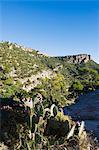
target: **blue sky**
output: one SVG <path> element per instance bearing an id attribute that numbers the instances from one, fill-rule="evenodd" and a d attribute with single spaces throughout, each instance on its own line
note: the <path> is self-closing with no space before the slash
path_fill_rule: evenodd
<path id="1" fill-rule="evenodd" d="M 99 64 L 99 1 L 97 0 L 87 0 L 78 1 L 73 0 L 68 1 L 64 0 L 65 1 L 53 0 L 46 1 L 40 0 L 30 0 L 11 0 L 13 1 L 7 0 L 0 0 L 0 16 L 1 20 L 0 25 L 1 34 L 0 35 L 0 40 L 15 42 L 19 44 L 24 45 L 27 47 L 31 47 L 40 51 L 48 54 L 52 56 L 56 56 L 69 55 L 83 53 L 91 54 L 94 60 L 98 62 Z"/>

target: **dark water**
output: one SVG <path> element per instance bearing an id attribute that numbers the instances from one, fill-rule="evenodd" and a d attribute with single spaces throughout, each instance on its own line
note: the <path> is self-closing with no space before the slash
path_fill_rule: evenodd
<path id="1" fill-rule="evenodd" d="M 77 121 L 77 120 L 81 121 L 81 120 L 85 121 L 85 128 L 89 131 L 93 132 L 98 138 L 99 140 L 99 88 L 98 90 L 90 92 L 86 94 L 79 96 L 77 103 L 72 105 L 73 106 L 65 107 L 64 109 L 64 113 L 70 115 L 73 119 Z"/>

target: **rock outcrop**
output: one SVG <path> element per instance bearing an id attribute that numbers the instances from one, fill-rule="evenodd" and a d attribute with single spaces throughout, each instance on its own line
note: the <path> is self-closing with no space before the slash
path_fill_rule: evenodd
<path id="1" fill-rule="evenodd" d="M 89 61 L 90 59 L 91 61 L 91 56 L 86 54 L 79 54 L 77 55 L 73 55 L 61 57 L 57 57 L 60 58 L 61 58 L 61 59 L 70 63 L 80 63 L 78 64 L 82 63 L 85 63 Z"/>

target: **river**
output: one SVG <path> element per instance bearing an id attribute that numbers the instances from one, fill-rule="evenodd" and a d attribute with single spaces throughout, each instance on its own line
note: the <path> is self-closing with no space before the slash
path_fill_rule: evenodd
<path id="1" fill-rule="evenodd" d="M 66 114 L 70 115 L 73 119 L 77 121 L 81 121 L 81 120 L 85 121 L 85 128 L 89 131 L 93 132 L 94 134 L 98 139 L 99 141 L 99 89 L 96 90 L 91 92 L 89 92 L 86 94 L 80 95 L 76 103 L 77 104 L 74 104 L 68 107 L 64 107 L 64 114 Z"/>

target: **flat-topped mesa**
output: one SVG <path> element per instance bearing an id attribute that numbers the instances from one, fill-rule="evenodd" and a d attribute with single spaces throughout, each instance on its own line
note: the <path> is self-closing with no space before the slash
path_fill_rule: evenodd
<path id="1" fill-rule="evenodd" d="M 77 54 L 79 55 L 74 55 L 59 57 L 65 61 L 66 61 L 70 63 L 85 63 L 89 61 L 90 59 L 91 61 L 91 55 L 85 54 Z"/>

